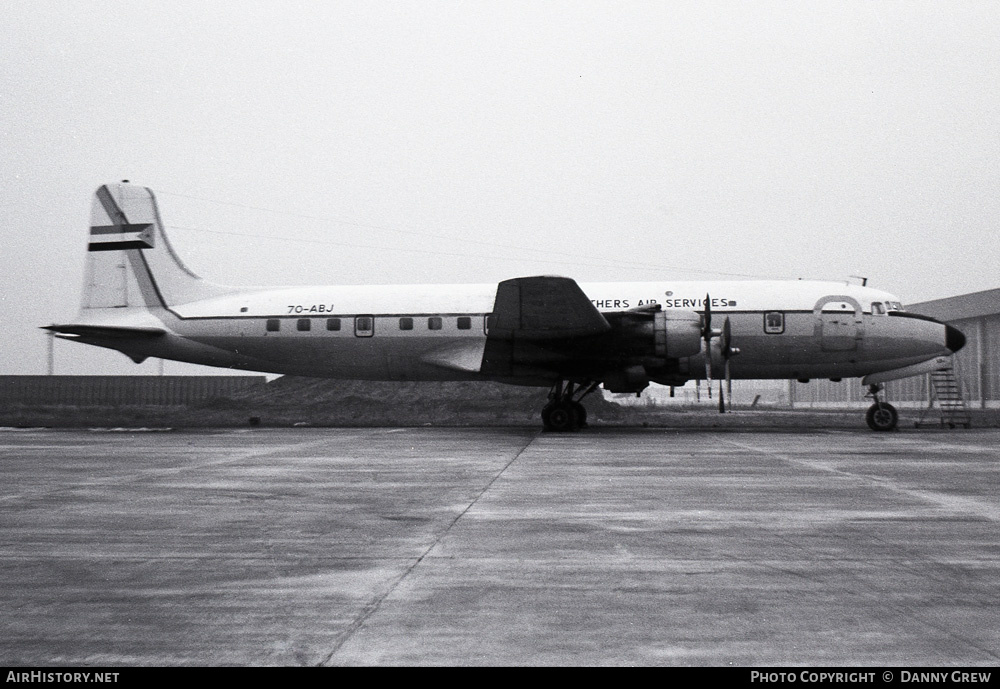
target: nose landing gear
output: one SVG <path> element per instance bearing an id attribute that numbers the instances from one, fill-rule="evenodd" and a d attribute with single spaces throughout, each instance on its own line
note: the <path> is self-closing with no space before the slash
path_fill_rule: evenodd
<path id="1" fill-rule="evenodd" d="M 895 429 L 898 424 L 898 414 L 895 408 L 890 404 L 879 399 L 879 393 L 883 388 L 881 384 L 874 384 L 869 386 L 869 392 L 866 396 L 874 399 L 874 404 L 867 410 L 866 417 L 866 423 L 873 431 L 890 431 Z"/>
<path id="2" fill-rule="evenodd" d="M 599 382 L 591 382 L 581 385 L 574 386 L 572 382 L 560 380 L 554 385 L 549 394 L 549 403 L 542 409 L 541 414 L 545 431 L 562 432 L 574 431 L 587 426 L 587 411 L 580 401 L 584 397 L 594 391 L 598 386 Z"/>

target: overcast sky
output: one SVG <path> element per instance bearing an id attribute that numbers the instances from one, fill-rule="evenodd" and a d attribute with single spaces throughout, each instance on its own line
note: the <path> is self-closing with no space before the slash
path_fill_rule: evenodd
<path id="1" fill-rule="evenodd" d="M 155 190 L 173 245 L 192 269 L 215 282 L 250 285 L 490 282 L 530 274 L 562 274 L 583 281 L 752 277 L 842 279 L 858 274 L 911 302 L 1000 287 L 1000 4 L 993 2 L 545 2 L 483 1 L 399 2 L 62 2 L 7 0 L 0 29 L 0 278 L 0 374 L 46 372 L 46 339 L 37 326 L 73 320 L 79 305 L 91 195 L 100 184 L 126 178 Z M 57 341 L 56 373 L 155 372 L 157 363 L 136 366 L 119 354 Z M 168 362 L 167 374 L 195 370 Z"/>

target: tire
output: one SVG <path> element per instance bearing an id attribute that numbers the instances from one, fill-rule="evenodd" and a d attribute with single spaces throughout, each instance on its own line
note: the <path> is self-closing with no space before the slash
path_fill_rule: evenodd
<path id="1" fill-rule="evenodd" d="M 578 418 L 576 410 L 572 403 L 560 402 L 546 407 L 548 410 L 547 418 L 543 409 L 543 420 L 546 424 L 546 430 L 557 432 L 566 432 L 578 429 Z"/>
<path id="2" fill-rule="evenodd" d="M 869 408 L 866 414 L 866 423 L 873 431 L 890 431 L 896 429 L 898 422 L 898 414 L 895 408 L 891 405 L 886 403 L 879 404 L 875 403 Z"/>
<path id="3" fill-rule="evenodd" d="M 544 430 L 549 431 L 553 430 L 550 424 L 549 417 L 551 410 L 554 405 L 550 403 L 545 406 L 541 411 L 541 416 L 543 423 Z"/>
<path id="4" fill-rule="evenodd" d="M 583 404 L 579 402 L 571 402 L 577 416 L 577 427 L 581 428 L 585 428 L 588 426 L 587 421 L 587 411 Z"/>

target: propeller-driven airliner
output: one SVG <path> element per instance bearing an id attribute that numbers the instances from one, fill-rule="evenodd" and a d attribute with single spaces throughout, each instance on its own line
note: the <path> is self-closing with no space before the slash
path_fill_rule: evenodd
<path id="1" fill-rule="evenodd" d="M 152 190 L 119 182 L 99 187 L 93 201 L 82 306 L 75 322 L 45 326 L 59 337 L 120 351 L 138 363 L 152 357 L 226 368 L 303 376 L 382 381 L 435 381 L 480 380 L 549 388 L 549 401 L 540 412 L 545 429 L 566 432 L 586 425 L 586 410 L 580 401 L 600 387 L 612 392 L 640 392 L 652 383 L 678 387 L 691 380 L 719 380 L 719 396 L 723 399 L 722 380 L 843 378 L 860 377 L 874 400 L 865 417 L 872 430 L 895 429 L 899 414 L 879 396 L 885 382 L 942 369 L 966 339 L 955 327 L 905 311 L 897 296 L 861 284 L 809 281 L 673 281 L 579 284 L 569 277 L 543 275 L 511 278 L 498 284 L 280 287 L 229 287 L 203 280 L 187 268 L 169 243 Z"/>

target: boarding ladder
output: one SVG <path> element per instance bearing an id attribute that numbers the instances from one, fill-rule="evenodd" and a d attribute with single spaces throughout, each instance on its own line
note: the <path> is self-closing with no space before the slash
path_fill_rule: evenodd
<path id="1" fill-rule="evenodd" d="M 950 366 L 933 372 L 929 374 L 930 384 L 929 404 L 921 413 L 920 417 L 915 425 L 919 427 L 931 423 L 925 421 L 925 417 L 931 416 L 935 400 L 937 401 L 940 414 L 940 425 L 953 428 L 957 426 L 970 427 L 971 418 L 963 397 L 959 378 L 956 374 L 954 366 Z"/>

